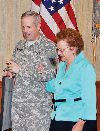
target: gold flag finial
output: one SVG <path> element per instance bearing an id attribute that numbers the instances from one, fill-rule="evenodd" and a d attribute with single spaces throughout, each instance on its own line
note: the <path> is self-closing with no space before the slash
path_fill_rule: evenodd
<path id="1" fill-rule="evenodd" d="M 97 41 L 96 34 L 94 38 L 93 49 L 93 63 L 95 66 L 96 60 L 96 53 Z"/>

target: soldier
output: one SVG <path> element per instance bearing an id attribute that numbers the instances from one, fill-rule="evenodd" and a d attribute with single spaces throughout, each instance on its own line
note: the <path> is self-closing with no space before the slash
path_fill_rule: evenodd
<path id="1" fill-rule="evenodd" d="M 7 66 L 9 70 L 14 76 L 15 73 L 15 86 L 13 90 L 12 101 L 12 112 L 11 110 L 12 117 L 11 115 L 12 121 L 12 130 L 15 131 L 48 131 L 49 129 L 50 121 L 51 103 L 52 95 L 47 93 L 45 90 L 45 85 L 48 80 L 54 77 L 55 73 L 55 67 L 56 57 L 57 59 L 55 44 L 51 41 L 47 39 L 44 35 L 40 33 L 40 29 L 41 21 L 40 15 L 35 12 L 28 11 L 21 15 L 21 21 L 22 33 L 25 40 L 20 40 L 22 41 L 18 42 L 14 50 L 13 54 L 13 58 L 11 61 L 7 61 Z"/>

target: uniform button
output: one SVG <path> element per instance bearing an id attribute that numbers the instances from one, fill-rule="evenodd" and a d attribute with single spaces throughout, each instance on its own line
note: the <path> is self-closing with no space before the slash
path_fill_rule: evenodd
<path id="1" fill-rule="evenodd" d="M 61 82 L 58 83 L 61 85 Z"/>

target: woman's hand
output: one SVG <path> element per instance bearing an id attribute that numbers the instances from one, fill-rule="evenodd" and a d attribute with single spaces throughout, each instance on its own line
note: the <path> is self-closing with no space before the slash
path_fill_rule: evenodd
<path id="1" fill-rule="evenodd" d="M 73 126 L 72 131 L 82 131 L 85 123 L 85 121 L 81 120 L 80 120 Z"/>

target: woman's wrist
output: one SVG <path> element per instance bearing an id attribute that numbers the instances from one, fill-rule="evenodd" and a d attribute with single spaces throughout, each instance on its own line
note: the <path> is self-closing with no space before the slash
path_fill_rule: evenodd
<path id="1" fill-rule="evenodd" d="M 80 118 L 78 119 L 81 120 L 81 121 L 86 122 L 86 119 Z"/>

